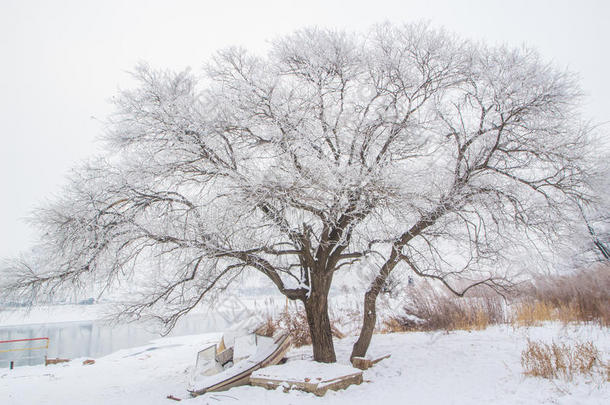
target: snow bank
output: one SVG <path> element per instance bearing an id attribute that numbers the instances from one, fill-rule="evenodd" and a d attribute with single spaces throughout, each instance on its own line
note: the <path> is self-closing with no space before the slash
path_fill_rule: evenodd
<path id="1" fill-rule="evenodd" d="M 82 366 L 82 358 L 63 365 L 26 367 L 0 371 L 0 402 L 13 405 L 45 404 L 80 405 L 112 404 L 149 405 L 174 403 L 166 398 L 170 394 L 183 399 L 183 404 L 260 404 L 279 405 L 324 404 L 349 405 L 374 403 L 387 405 L 408 403 L 433 405 L 438 404 L 492 404 L 496 405 L 529 404 L 570 404 L 606 405 L 610 396 L 610 384 L 599 378 L 580 378 L 573 382 L 527 377 L 522 374 L 520 356 L 529 339 L 563 342 L 592 340 L 607 361 L 610 357 L 610 329 L 591 326 L 561 326 L 556 323 L 534 328 L 493 327 L 483 331 L 467 332 L 426 332 L 374 335 L 370 355 L 391 353 L 392 357 L 364 372 L 364 384 L 353 385 L 342 391 L 330 391 L 322 398 L 298 391 L 267 390 L 263 388 L 246 386 L 234 388 L 227 392 L 211 393 L 191 399 L 186 388 L 199 350 L 219 339 L 219 335 L 200 335 L 159 339 L 147 346 L 120 351 L 98 359 L 94 365 Z M 349 356 L 355 337 L 335 341 L 339 364 L 328 366 L 338 368 L 349 367 Z M 311 373 L 303 363 L 294 360 L 285 366 L 301 378 Z M 311 346 L 291 350 L 289 358 L 311 358 Z M 266 372 L 278 373 L 278 369 L 269 367 Z M 310 361 L 307 367 L 317 367 Z"/>

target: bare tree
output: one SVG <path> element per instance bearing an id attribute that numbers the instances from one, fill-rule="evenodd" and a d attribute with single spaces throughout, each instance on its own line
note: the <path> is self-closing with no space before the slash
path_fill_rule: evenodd
<path id="1" fill-rule="evenodd" d="M 207 65 L 201 78 L 187 71 L 178 74 L 139 66 L 134 74 L 141 85 L 116 97 L 117 112 L 111 117 L 107 136 L 108 156 L 77 169 L 61 198 L 35 213 L 43 234 L 44 266 L 14 266 L 5 273 L 4 293 L 47 295 L 63 286 L 92 285 L 105 289 L 127 284 L 132 293 L 121 314 L 129 318 L 156 317 L 169 326 L 213 293 L 226 288 L 242 273 L 254 271 L 267 277 L 286 298 L 303 301 L 311 333 L 315 361 L 335 362 L 328 310 L 328 294 L 335 272 L 352 268 L 356 262 L 380 263 L 365 297 L 363 329 L 352 355 L 364 355 L 369 345 L 376 319 L 375 302 L 391 271 L 398 269 L 435 279 L 460 296 L 473 285 L 486 285 L 501 292 L 511 284 L 503 258 L 521 248 L 549 241 L 569 201 L 583 199 L 587 134 L 577 120 L 578 89 L 571 75 L 541 63 L 534 51 L 493 48 L 460 40 L 422 25 L 398 27 L 383 24 L 362 35 L 315 29 L 303 30 L 274 42 L 267 57 L 258 57 L 238 48 L 223 50 Z"/>
<path id="2" fill-rule="evenodd" d="M 574 203 L 578 208 L 578 215 L 584 224 L 586 229 L 583 233 L 583 237 L 581 241 L 573 241 L 571 252 L 572 253 L 571 262 L 576 266 L 581 266 L 589 264 L 593 262 L 606 261 L 610 261 L 610 169 L 609 165 L 610 157 L 607 153 L 598 153 L 598 162 L 596 162 L 596 172 L 592 177 L 592 188 L 596 198 L 588 204 L 584 205 L 577 201 Z M 609 150 L 606 148 L 599 148 L 602 150 Z"/>

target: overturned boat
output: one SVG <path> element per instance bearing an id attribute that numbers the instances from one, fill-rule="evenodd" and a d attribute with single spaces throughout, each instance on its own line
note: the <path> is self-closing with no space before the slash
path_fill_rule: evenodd
<path id="1" fill-rule="evenodd" d="M 189 391 L 192 396 L 197 396 L 209 392 L 223 391 L 233 387 L 248 384 L 251 374 L 258 369 L 280 363 L 289 349 L 291 342 L 289 334 L 283 334 L 274 339 L 256 335 L 243 336 L 233 339 L 233 345 L 227 345 L 225 337 L 219 345 L 212 345 L 199 352 L 197 362 Z"/>

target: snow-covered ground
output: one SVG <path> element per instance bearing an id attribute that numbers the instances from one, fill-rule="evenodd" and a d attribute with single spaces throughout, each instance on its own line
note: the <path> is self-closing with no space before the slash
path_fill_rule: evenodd
<path id="1" fill-rule="evenodd" d="M 392 353 L 392 357 L 364 372 L 365 383 L 337 392 L 330 392 L 323 398 L 297 391 L 286 393 L 247 386 L 235 388 L 226 392 L 209 394 L 190 399 L 186 389 L 197 351 L 220 337 L 212 334 L 158 339 L 147 346 L 120 351 L 96 360 L 96 364 L 84 366 L 80 358 L 65 364 L 50 366 L 34 366 L 0 370 L 0 404 L 170 404 L 175 402 L 165 398 L 171 394 L 191 404 L 361 404 L 533 404 L 607 404 L 610 397 L 610 385 L 602 377 L 578 379 L 572 382 L 526 377 L 522 372 L 520 357 L 528 338 L 561 341 L 593 341 L 607 360 L 610 355 L 610 330 L 592 326 L 562 326 L 548 323 L 545 327 L 519 328 L 500 326 L 474 332 L 461 331 L 449 333 L 440 332 L 375 335 L 370 354 Z M 354 337 L 349 337 L 335 342 L 340 363 L 346 364 Z M 289 358 L 294 360 L 309 356 L 311 349 L 306 347 L 290 351 Z"/>

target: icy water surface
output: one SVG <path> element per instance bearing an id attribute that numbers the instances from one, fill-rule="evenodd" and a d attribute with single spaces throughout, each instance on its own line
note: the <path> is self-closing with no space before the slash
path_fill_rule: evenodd
<path id="1" fill-rule="evenodd" d="M 30 365 L 43 364 L 45 354 L 50 358 L 60 358 L 73 359 L 83 357 L 94 358 L 103 356 L 119 350 L 148 344 L 152 340 L 160 337 L 159 332 L 149 325 L 139 323 L 112 325 L 102 321 L 79 321 L 71 322 L 53 323 L 0 327 L 0 341 L 49 337 L 49 350 L 42 349 L 30 350 L 19 350 L 8 352 L 1 351 L 46 346 L 46 341 L 19 342 L 8 344 L 0 344 L 0 368 L 7 368 L 12 360 L 15 367 Z M 194 314 L 183 317 L 176 326 L 169 336 L 177 336 L 216 332 L 222 331 L 229 326 L 226 319 L 216 314 Z"/>

